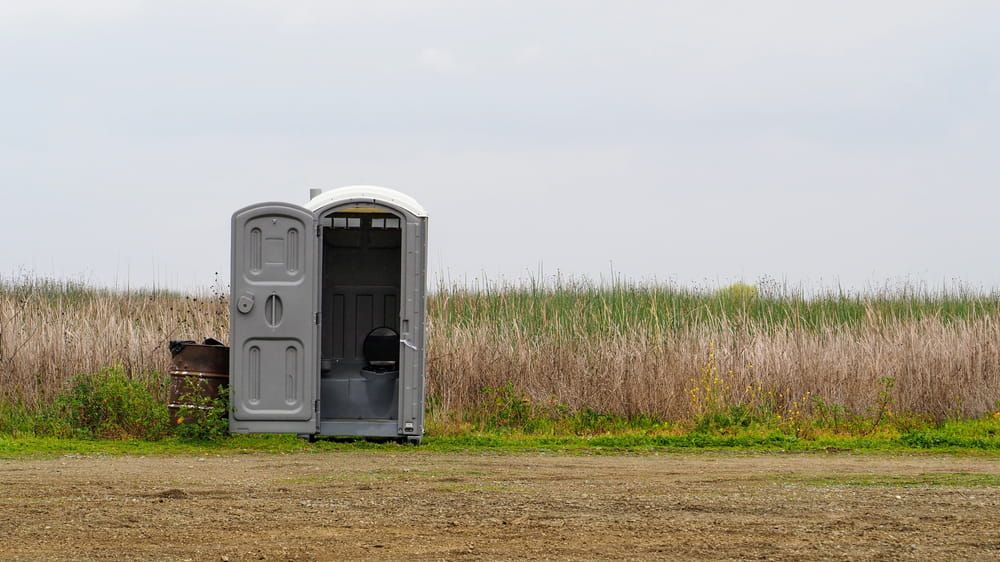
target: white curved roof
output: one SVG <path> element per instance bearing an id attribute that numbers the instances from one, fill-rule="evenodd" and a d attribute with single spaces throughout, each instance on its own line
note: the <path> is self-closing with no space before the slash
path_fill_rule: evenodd
<path id="1" fill-rule="evenodd" d="M 359 185 L 338 188 L 325 191 L 314 197 L 304 207 L 314 212 L 324 208 L 350 202 L 365 202 L 382 203 L 397 207 L 407 211 L 418 217 L 427 217 L 427 212 L 415 199 L 410 196 L 393 189 L 379 186 Z"/>

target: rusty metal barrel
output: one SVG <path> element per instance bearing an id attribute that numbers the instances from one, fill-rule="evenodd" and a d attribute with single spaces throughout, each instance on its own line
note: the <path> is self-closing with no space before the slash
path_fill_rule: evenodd
<path id="1" fill-rule="evenodd" d="M 168 406 L 172 423 L 176 425 L 180 410 L 184 408 L 208 409 L 211 402 L 220 395 L 220 387 L 229 383 L 229 348 L 216 340 L 210 338 L 205 340 L 203 344 L 198 344 L 193 341 L 170 341 L 170 348 L 172 359 L 168 372 L 170 376 L 169 401 Z"/>

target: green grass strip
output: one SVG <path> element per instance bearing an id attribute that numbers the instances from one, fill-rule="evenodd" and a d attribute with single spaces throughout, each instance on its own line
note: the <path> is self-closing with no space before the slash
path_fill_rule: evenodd
<path id="1" fill-rule="evenodd" d="M 860 437 L 830 437 L 807 440 L 776 433 L 762 436 L 725 436 L 697 433 L 680 435 L 651 435 L 633 434 L 588 436 L 548 436 L 497 434 L 426 437 L 422 446 L 352 439 L 320 439 L 312 443 L 292 435 L 235 435 L 213 441 L 191 441 L 171 438 L 154 441 L 85 439 L 0 435 L 0 458 L 53 457 L 71 455 L 175 455 L 324 452 L 369 450 L 375 452 L 452 452 L 475 453 L 559 452 L 571 454 L 646 454 L 654 452 L 720 450 L 775 452 L 790 451 L 831 453 L 857 452 L 983 454 L 991 456 L 1000 454 L 1000 438 L 970 438 L 909 434 L 897 439 Z"/>

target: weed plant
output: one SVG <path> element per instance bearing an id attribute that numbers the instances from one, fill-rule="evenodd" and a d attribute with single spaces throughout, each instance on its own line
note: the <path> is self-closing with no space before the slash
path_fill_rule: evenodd
<path id="1" fill-rule="evenodd" d="M 212 396 L 207 391 L 209 386 L 204 380 L 193 378 L 187 378 L 188 388 L 180 395 L 180 400 L 183 405 L 179 408 L 173 433 L 182 439 L 208 441 L 221 439 L 229 435 L 229 390 L 224 384 L 218 387 L 218 396 Z"/>

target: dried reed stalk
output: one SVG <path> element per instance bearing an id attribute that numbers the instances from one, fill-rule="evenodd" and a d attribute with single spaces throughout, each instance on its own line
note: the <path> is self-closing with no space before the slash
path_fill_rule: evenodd
<path id="1" fill-rule="evenodd" d="M 162 380 L 153 373 L 164 373 L 169 364 L 168 340 L 226 336 L 228 332 L 228 304 L 225 298 L 206 296 L 198 297 L 156 294 L 119 294 L 91 291 L 69 291 L 62 287 L 28 285 L 0 291 L 0 401 L 22 403 L 32 408 L 50 400 L 65 388 L 67 381 L 78 373 L 95 372 L 110 366 L 121 365 L 130 376 L 147 379 L 155 392 L 162 392 Z"/>
<path id="2" fill-rule="evenodd" d="M 483 401 L 482 389 L 512 383 L 534 402 L 552 401 L 574 410 L 585 409 L 627 416 L 649 414 L 668 419 L 683 419 L 691 414 L 690 389 L 698 385 L 702 371 L 711 360 L 728 404 L 747 403 L 749 393 L 771 392 L 784 408 L 796 400 L 808 407 L 807 397 L 820 397 L 828 404 L 838 404 L 860 414 L 875 404 L 889 377 L 896 381 L 891 393 L 894 409 L 940 418 L 951 416 L 977 416 L 996 409 L 1000 393 L 1000 327 L 992 315 L 972 319 L 947 321 L 935 317 L 885 322 L 862 329 L 833 325 L 816 330 L 797 328 L 790 323 L 734 322 L 723 317 L 713 325 L 696 324 L 671 333 L 631 331 L 594 335 L 585 332 L 539 333 L 517 326 L 449 324 L 432 317 L 429 357 L 428 393 L 439 397 L 443 411 L 458 412 Z"/>
<path id="3" fill-rule="evenodd" d="M 568 296 L 561 316 L 549 310 L 543 299 L 521 298 L 520 309 L 503 309 L 505 294 L 466 297 L 445 291 L 432 296 L 429 303 L 427 392 L 439 402 L 442 413 L 463 411 L 484 401 L 482 389 L 511 383 L 534 401 L 558 403 L 574 411 L 585 409 L 620 415 L 650 414 L 671 420 L 690 416 L 689 393 L 713 352 L 712 362 L 725 384 L 728 404 L 740 403 L 749 387 L 775 391 L 787 402 L 810 394 L 861 412 L 874 403 L 886 377 L 896 379 L 892 395 L 897 409 L 941 418 L 950 415 L 976 416 L 992 410 L 1000 396 L 1000 315 L 995 309 L 963 319 L 924 315 L 918 318 L 888 319 L 871 313 L 861 325 L 831 321 L 808 330 L 797 317 L 778 320 L 735 312 L 700 321 L 669 325 L 671 310 L 655 299 L 634 304 L 626 293 L 597 308 L 583 306 L 586 295 Z M 51 400 L 73 375 L 119 364 L 133 377 L 145 377 L 157 392 L 162 392 L 162 379 L 149 373 L 164 372 L 169 363 L 168 339 L 228 338 L 228 301 L 224 295 L 119 294 L 28 285 L 0 288 L 0 401 L 36 406 Z M 633 305 L 653 308 L 635 321 L 621 312 Z"/>

